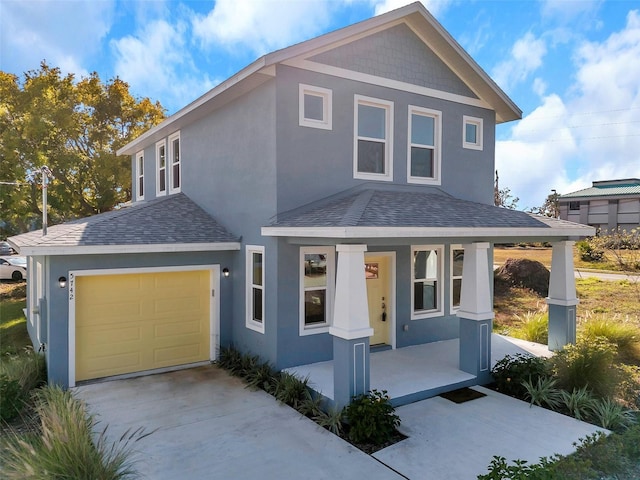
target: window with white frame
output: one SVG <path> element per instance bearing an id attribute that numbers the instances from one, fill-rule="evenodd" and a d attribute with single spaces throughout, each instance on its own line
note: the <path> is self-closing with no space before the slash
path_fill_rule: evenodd
<path id="1" fill-rule="evenodd" d="M 464 250 L 461 245 L 451 245 L 450 250 L 450 279 L 451 283 L 450 288 L 450 309 L 451 313 L 457 311 L 460 307 L 461 292 L 463 268 Z"/>
<path id="2" fill-rule="evenodd" d="M 264 246 L 257 246 L 247 245 L 246 250 L 246 327 L 264 334 L 264 308 L 265 304 L 264 289 L 265 272 L 264 271 Z"/>
<path id="3" fill-rule="evenodd" d="M 144 200 L 144 152 L 142 151 L 136 154 L 136 200 Z"/>
<path id="4" fill-rule="evenodd" d="M 483 119 L 469 116 L 463 116 L 463 147 L 468 149 L 483 150 Z"/>
<path id="5" fill-rule="evenodd" d="M 329 89 L 313 86 L 303 84 L 299 84 L 299 125 L 301 126 L 331 130 L 332 128 L 332 91 Z"/>
<path id="6" fill-rule="evenodd" d="M 181 155 L 180 132 L 176 132 L 170 136 L 168 140 L 169 146 L 169 175 L 170 183 L 169 193 L 177 193 L 181 191 Z"/>
<path id="7" fill-rule="evenodd" d="M 167 189 L 167 183 L 166 152 L 166 144 L 165 139 L 161 141 L 156 143 L 156 170 L 157 174 L 156 185 L 156 196 L 166 195 Z"/>
<path id="8" fill-rule="evenodd" d="M 442 115 L 440 111 L 413 106 L 409 106 L 408 126 L 409 125 L 407 164 L 408 183 L 435 184 L 440 184 L 441 148 L 441 123 Z"/>
<path id="9" fill-rule="evenodd" d="M 335 277 L 335 247 L 301 247 L 300 252 L 300 327 L 299 331 L 300 335 L 307 335 L 327 332 L 331 322 Z"/>
<path id="10" fill-rule="evenodd" d="M 412 287 L 411 291 L 412 309 L 412 319 L 418 319 L 439 316 L 443 314 L 442 305 L 443 299 L 442 276 L 442 264 L 443 246 L 412 246 Z"/>
<path id="11" fill-rule="evenodd" d="M 355 95 L 354 122 L 354 177 L 359 179 L 378 180 L 393 180 L 392 140 L 393 136 L 393 103 L 383 100 Z"/>

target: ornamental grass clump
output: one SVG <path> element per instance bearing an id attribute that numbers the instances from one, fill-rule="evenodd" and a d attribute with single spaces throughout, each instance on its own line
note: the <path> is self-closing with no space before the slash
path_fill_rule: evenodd
<path id="1" fill-rule="evenodd" d="M 548 316 L 546 312 L 539 311 L 535 312 L 529 311 L 523 315 L 515 315 L 518 322 L 517 326 L 513 329 L 509 329 L 509 335 L 518 338 L 532 342 L 543 344 L 548 344 Z"/>
<path id="2" fill-rule="evenodd" d="M 136 477 L 132 459 L 132 443 L 148 435 L 140 429 L 125 432 L 115 444 L 108 441 L 106 427 L 94 442 L 92 432 L 96 425 L 95 417 L 86 412 L 85 405 L 68 391 L 64 391 L 58 387 L 45 387 L 35 392 L 35 409 L 39 417 L 39 430 L 26 435 L 12 434 L 2 442 L 0 465 L 4 479 L 87 479 L 116 480 Z"/>
<path id="3" fill-rule="evenodd" d="M 584 320 L 581 325 L 580 334 L 580 338 L 588 342 L 592 342 L 597 339 L 603 339 L 615 345 L 617 349 L 618 360 L 625 363 L 640 364 L 640 328 L 634 324 L 615 317 L 611 318 L 602 314 L 587 313 Z"/>

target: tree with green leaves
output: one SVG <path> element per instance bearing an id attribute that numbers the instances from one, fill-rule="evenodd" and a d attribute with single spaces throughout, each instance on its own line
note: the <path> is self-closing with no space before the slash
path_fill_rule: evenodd
<path id="1" fill-rule="evenodd" d="M 53 224 L 110 210 L 131 198 L 131 170 L 129 156 L 116 156 L 116 150 L 165 118 L 165 109 L 158 103 L 147 98 L 137 99 L 130 94 L 128 83 L 116 78 L 103 83 L 95 72 L 77 82 L 73 74 L 62 75 L 61 71 L 42 62 L 39 69 L 26 72 L 23 77 L 0 71 L 0 236 L 10 235 L 41 227 L 42 210 L 40 173 L 43 166 L 47 166 L 53 175 L 48 187 L 49 223 Z"/>

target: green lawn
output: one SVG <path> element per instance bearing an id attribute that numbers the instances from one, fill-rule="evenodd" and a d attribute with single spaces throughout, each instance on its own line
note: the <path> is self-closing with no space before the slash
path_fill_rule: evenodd
<path id="1" fill-rule="evenodd" d="M 0 283 L 0 355 L 3 356 L 8 353 L 15 354 L 31 344 L 26 327 L 26 319 L 22 311 L 26 306 L 25 286 L 24 282 L 20 283 L 8 283 Z"/>

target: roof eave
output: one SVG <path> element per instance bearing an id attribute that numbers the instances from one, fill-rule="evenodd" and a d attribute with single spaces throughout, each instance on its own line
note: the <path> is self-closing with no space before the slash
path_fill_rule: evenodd
<path id="1" fill-rule="evenodd" d="M 236 251 L 241 249 L 241 244 L 238 242 L 213 242 L 209 243 L 156 244 L 112 245 L 107 245 L 85 246 L 77 245 L 73 246 L 69 245 L 62 246 L 42 245 L 29 245 L 17 246 L 20 254 L 27 256 L 46 256 L 79 255 L 118 254 L 163 253 L 195 252 L 210 251 Z"/>

